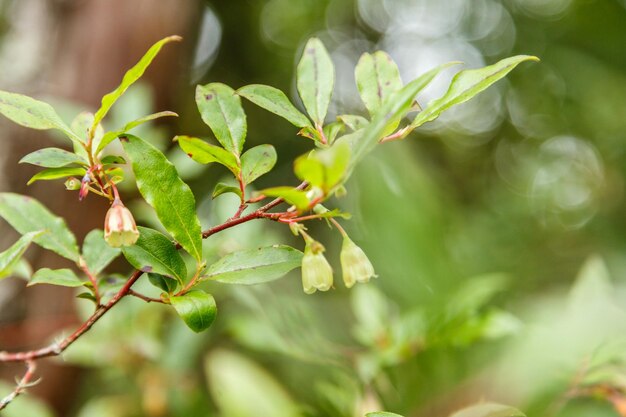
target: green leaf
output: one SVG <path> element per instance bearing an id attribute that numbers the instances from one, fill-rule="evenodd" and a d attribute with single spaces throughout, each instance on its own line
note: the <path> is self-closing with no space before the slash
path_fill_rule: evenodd
<path id="1" fill-rule="evenodd" d="M 94 114 L 87 111 L 83 111 L 76 116 L 72 121 L 70 127 L 73 132 L 80 138 L 82 142 L 86 143 L 88 138 L 89 132 L 94 120 Z M 99 123 L 94 133 L 94 140 L 96 143 L 101 139 L 104 134 L 103 127 Z M 75 150 L 80 148 L 81 156 L 87 158 L 87 154 L 84 148 L 75 144 Z"/>
<path id="2" fill-rule="evenodd" d="M 504 59 L 495 64 L 483 68 L 471 70 L 463 70 L 456 74 L 452 80 L 449 88 L 445 95 L 430 102 L 426 108 L 418 114 L 410 126 L 415 128 L 427 122 L 434 120 L 444 111 L 455 105 L 465 102 L 480 93 L 505 76 L 519 64 L 525 61 L 538 61 L 538 57 L 525 55 L 520 55 Z"/>
<path id="3" fill-rule="evenodd" d="M 217 309 L 213 296 L 202 291 L 191 291 L 184 295 L 176 297 L 171 297 L 170 302 L 178 314 L 192 331 L 196 332 L 200 332 L 210 327 L 216 317 Z"/>
<path id="4" fill-rule="evenodd" d="M 122 157 L 117 155 L 107 155 L 101 159 L 101 163 L 104 165 L 117 164 L 125 164 L 126 160 Z"/>
<path id="5" fill-rule="evenodd" d="M 83 168 L 75 167 L 76 168 L 68 167 L 64 167 L 62 168 L 48 168 L 43 170 L 39 172 L 29 179 L 27 186 L 39 180 L 51 180 L 73 176 L 83 177 L 87 171 Z"/>
<path id="6" fill-rule="evenodd" d="M 41 130 L 56 129 L 61 131 L 74 142 L 81 143 L 81 139 L 66 125 L 52 107 L 46 103 L 21 94 L 7 92 L 0 90 L 0 113 L 14 122 L 22 126 L 34 129 Z"/>
<path id="7" fill-rule="evenodd" d="M 368 413 L 367 412 L 366 417 L 404 417 L 402 416 L 394 413 L 388 412 L 374 412 L 370 413 Z"/>
<path id="8" fill-rule="evenodd" d="M 55 270 L 47 268 L 43 268 L 35 272 L 28 284 L 28 286 L 39 284 L 48 284 L 69 287 L 78 287 L 82 286 L 86 283 L 80 280 L 72 270 L 64 268 Z"/>
<path id="9" fill-rule="evenodd" d="M 396 64 L 388 54 L 382 51 L 378 51 L 373 54 L 364 53 L 360 58 L 355 69 L 355 77 L 358 90 L 365 105 L 369 113 L 373 116 L 390 96 L 402 88 L 402 82 L 398 68 Z"/>
<path id="10" fill-rule="evenodd" d="M 53 214 L 39 202 L 31 197 L 10 193 L 0 193 L 0 217 L 4 218 L 8 223 L 22 235 L 32 232 L 44 230 L 48 232 L 34 238 L 33 241 L 44 248 L 55 252 L 62 256 L 76 262 L 80 259 L 78 249 L 74 235 L 70 232 L 64 220 Z"/>
<path id="11" fill-rule="evenodd" d="M 299 251 L 291 247 L 284 245 L 276 245 L 255 249 L 236 252 L 227 255 L 209 267 L 203 279 L 213 280 L 224 283 L 235 284 L 257 284 L 272 281 L 282 277 L 290 271 L 300 266 L 303 254 Z"/>
<path id="12" fill-rule="evenodd" d="M 352 149 L 352 156 L 350 164 L 350 170 L 368 153 L 374 148 L 380 139 L 382 139 L 391 124 L 395 124 L 400 119 L 406 115 L 410 109 L 416 95 L 424 88 L 443 70 L 458 63 L 452 62 L 441 65 L 423 74 L 419 77 L 411 82 L 395 93 L 388 99 L 374 116 L 358 140 L 354 142 Z"/>
<path id="13" fill-rule="evenodd" d="M 154 273 L 148 273 L 148 278 L 151 284 L 163 291 L 168 292 L 166 293 L 170 294 L 174 293 L 178 287 L 177 281 L 169 277 L 162 275 Z"/>
<path id="14" fill-rule="evenodd" d="M 449 417 L 525 417 L 525 414 L 518 410 L 512 407 L 504 405 L 492 403 L 481 403 L 468 407 L 453 414 Z"/>
<path id="15" fill-rule="evenodd" d="M 120 130 L 121 131 L 112 131 L 105 133 L 101 140 L 99 142 L 95 153 L 98 154 L 109 144 L 120 136 L 124 135 L 125 132 Z"/>
<path id="16" fill-rule="evenodd" d="M 155 43 L 138 62 L 138 63 L 126 72 L 119 86 L 114 90 L 103 97 L 101 102 L 101 106 L 96 113 L 90 130 L 94 131 L 97 125 L 101 122 L 115 102 L 123 95 L 126 90 L 142 76 L 147 68 L 165 44 L 174 41 L 180 41 L 182 38 L 178 36 L 169 36 Z"/>
<path id="17" fill-rule="evenodd" d="M 337 121 L 328 124 L 324 126 L 323 131 L 328 141 L 328 143 L 332 144 L 340 133 L 344 130 L 344 123 L 340 122 L 341 121 Z"/>
<path id="18" fill-rule="evenodd" d="M 339 142 L 331 147 L 323 150 L 315 150 L 306 155 L 299 157 L 294 164 L 294 172 L 299 179 L 309 182 L 312 185 L 321 188 L 325 193 L 329 193 L 335 187 L 340 184 L 346 172 L 350 158 L 350 151 L 349 146 L 345 143 Z"/>
<path id="19" fill-rule="evenodd" d="M 257 192 L 256 195 L 264 195 L 268 197 L 278 197 L 283 198 L 286 202 L 295 206 L 299 211 L 303 211 L 308 209 L 310 202 L 305 191 L 299 190 L 293 187 L 285 186 L 279 186 L 265 189 Z"/>
<path id="20" fill-rule="evenodd" d="M 27 163 L 33 165 L 49 168 L 59 168 L 71 164 L 85 164 L 86 162 L 75 154 L 59 148 L 44 148 L 28 154 L 21 159 L 18 163 Z"/>
<path id="21" fill-rule="evenodd" d="M 332 93 L 334 84 L 334 67 L 331 59 L 326 49 L 321 41 L 316 38 L 311 38 L 305 45 L 301 59 L 297 67 L 297 89 L 304 105 L 309 115 L 317 126 L 322 126 L 326 116 Z"/>
<path id="22" fill-rule="evenodd" d="M 16 266 L 34 238 L 41 235 L 45 231 L 37 231 L 24 234 L 20 239 L 11 246 L 0 254 L 0 278 L 4 278 L 12 273 L 12 272 Z"/>
<path id="23" fill-rule="evenodd" d="M 369 121 L 365 118 L 361 116 L 355 115 L 342 115 L 337 118 L 349 128 L 354 131 L 360 130 L 368 125 Z"/>
<path id="24" fill-rule="evenodd" d="M 118 248 L 114 248 L 108 245 L 104 239 L 104 234 L 102 230 L 94 229 L 88 233 L 84 240 L 82 251 L 83 258 L 88 268 L 91 273 L 97 275 L 117 257 L 122 251 Z"/>
<path id="25" fill-rule="evenodd" d="M 244 184 L 250 184 L 259 177 L 268 172 L 273 168 L 277 160 L 277 153 L 272 145 L 265 144 L 263 145 L 259 145 L 250 149 L 243 154 L 241 158 L 241 173 Z"/>
<path id="26" fill-rule="evenodd" d="M 246 137 L 247 127 L 246 116 L 242 107 L 240 98 L 233 89 L 226 85 L 219 83 L 212 83 L 203 86 L 199 85 L 196 89 L 196 102 L 203 121 L 210 127 L 218 141 L 221 143 L 224 148 L 233 154 L 240 155 Z"/>
<path id="27" fill-rule="evenodd" d="M 195 161 L 202 164 L 206 164 L 216 162 L 223 165 L 236 175 L 239 175 L 240 169 L 236 157 L 224 149 L 218 146 L 212 145 L 198 138 L 186 136 L 176 136 L 174 140 L 178 142 L 182 150 Z"/>
<path id="28" fill-rule="evenodd" d="M 126 132 L 140 125 L 153 120 L 164 117 L 178 117 L 177 113 L 170 111 L 163 111 L 147 115 L 142 117 L 134 120 L 126 124 L 122 130 Z"/>
<path id="29" fill-rule="evenodd" d="M 236 93 L 257 105 L 273 113 L 282 117 L 295 126 L 301 128 L 308 127 L 312 127 L 311 123 L 307 117 L 303 114 L 293 105 L 282 91 L 271 86 L 256 84 L 245 86 L 237 90 Z"/>
<path id="30" fill-rule="evenodd" d="M 175 168 L 157 148 L 139 138 L 128 134 L 122 143 L 132 163 L 132 168 L 136 178 L 138 189 L 148 204 L 154 208 L 159 219 L 165 228 L 183 248 L 197 260 L 202 258 L 202 241 L 200 224 L 196 213 L 195 198 L 189 186 L 181 180 Z"/>
<path id="31" fill-rule="evenodd" d="M 184 261 L 171 240 L 159 232 L 155 230 L 143 227 L 138 227 L 140 235 L 135 244 L 131 246 L 126 246 L 122 248 L 122 252 L 130 264 L 137 269 L 149 273 L 154 273 L 175 279 L 181 286 L 186 279 L 187 271 Z"/>
<path id="32" fill-rule="evenodd" d="M 227 193 L 233 193 L 237 195 L 241 198 L 242 194 L 241 190 L 239 187 L 233 186 L 223 183 L 218 183 L 215 187 L 212 196 L 213 199 L 219 196 L 220 195 Z"/>

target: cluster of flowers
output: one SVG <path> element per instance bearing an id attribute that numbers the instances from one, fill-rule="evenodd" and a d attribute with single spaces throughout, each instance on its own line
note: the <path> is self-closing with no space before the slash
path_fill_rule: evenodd
<path id="1" fill-rule="evenodd" d="M 320 242 L 313 240 L 309 235 L 303 234 L 306 243 L 302 265 L 302 281 L 305 294 L 313 294 L 316 290 L 327 291 L 333 286 L 333 270 L 323 254 L 325 250 L 324 246 Z M 372 264 L 362 249 L 358 246 L 344 233 L 342 247 L 340 255 L 340 260 L 343 280 L 346 287 L 350 288 L 357 282 L 367 282 L 373 277 L 377 277 Z"/>

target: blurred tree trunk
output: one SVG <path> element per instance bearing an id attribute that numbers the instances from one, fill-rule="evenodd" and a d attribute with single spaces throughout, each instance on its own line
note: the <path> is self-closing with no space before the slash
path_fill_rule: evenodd
<path id="1" fill-rule="evenodd" d="M 123 75 L 156 40 L 172 34 L 183 35 L 185 44 L 166 48 L 147 72 L 145 79 L 154 87 L 157 109 L 173 109 L 177 83 L 187 67 L 201 5 L 198 0 L 14 0 L 7 9 L 11 29 L 2 40 L 0 52 L 0 67 L 6 68 L 0 76 L 0 88 L 38 96 L 53 96 L 74 101 L 93 111 L 98 108 L 102 96 L 116 87 Z M 68 224 L 81 242 L 85 233 L 96 227 L 101 227 L 108 204 L 102 199 L 90 198 L 79 204 L 74 193 L 66 192 L 61 182 L 36 183 L 26 189 L 26 181 L 36 170 L 26 166 L 16 166 L 20 156 L 44 146 L 58 146 L 44 133 L 16 127 L 4 119 L 0 121 L 1 168 L 4 175 L 0 178 L 1 190 L 32 194 L 57 214 L 67 216 Z M 47 286 L 36 286 L 24 291 L 24 282 L 8 279 L 0 288 L 0 350 L 36 348 L 47 342 L 64 327 L 76 325 L 72 290 Z M 66 415 L 75 399 L 72 394 L 78 391 L 78 370 L 56 365 L 47 359 L 40 364 L 39 372 L 45 379 L 36 389 L 38 395 L 44 397 L 62 415 Z M 45 266 L 53 268 L 68 266 L 67 262 L 55 255 L 33 247 L 28 256 L 35 268 Z M 6 248 L 17 236 L 3 221 L 1 243 Z M 12 380 L 13 375 L 22 372 L 21 366 L 3 366 L 1 373 L 4 378 Z"/>

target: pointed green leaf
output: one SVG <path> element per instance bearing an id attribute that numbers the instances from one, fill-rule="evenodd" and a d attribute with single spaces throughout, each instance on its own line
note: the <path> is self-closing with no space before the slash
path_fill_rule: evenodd
<path id="1" fill-rule="evenodd" d="M 316 38 L 311 38 L 305 45 L 301 59 L 297 67 L 297 89 L 304 105 L 309 115 L 317 125 L 322 126 L 326 116 L 332 93 L 334 84 L 334 67 L 331 59 L 326 49 L 321 41 Z"/>
<path id="2" fill-rule="evenodd" d="M 10 193 L 0 193 L 0 217 L 4 218 L 8 223 L 22 235 L 32 232 L 43 230 L 47 232 L 34 238 L 33 241 L 44 248 L 55 252 L 64 257 L 76 262 L 78 261 L 79 257 L 78 249 L 74 235 L 71 233 L 63 219 L 53 214 L 39 202 L 31 197 Z"/>
<path id="3" fill-rule="evenodd" d="M 48 168 L 43 170 L 39 172 L 29 179 L 27 186 L 39 180 L 51 180 L 73 176 L 77 176 L 81 177 L 85 175 L 86 171 L 84 168 L 80 168 L 78 167 L 74 168 L 70 167 L 64 167 L 60 168 Z"/>
<path id="4" fill-rule="evenodd" d="M 355 77 L 358 90 L 365 105 L 369 113 L 373 116 L 390 96 L 402 88 L 402 82 L 398 68 L 396 64 L 388 54 L 382 51 L 378 51 L 373 54 L 364 53 L 360 58 L 355 69 Z"/>
<path id="5" fill-rule="evenodd" d="M 325 136 L 330 144 L 332 144 L 340 133 L 344 130 L 344 123 L 340 122 L 341 121 L 337 121 L 328 124 L 323 127 L 323 131 Z"/>
<path id="6" fill-rule="evenodd" d="M 164 117 L 178 117 L 177 113 L 170 111 L 163 111 L 141 117 L 128 123 L 124 126 L 123 131 L 126 132 L 140 125 L 153 120 Z"/>
<path id="7" fill-rule="evenodd" d="M 176 297 L 171 297 L 170 302 L 178 314 L 192 331 L 196 332 L 200 332 L 210 327 L 216 317 L 217 309 L 213 296 L 202 291 L 191 291 L 184 295 Z"/>
<path id="8" fill-rule="evenodd" d="M 41 235 L 45 231 L 34 231 L 36 232 L 31 232 L 24 235 L 15 243 L 10 247 L 1 253 L 0 254 L 0 278 L 3 278 L 11 274 L 25 252 L 34 238 Z"/>
<path id="9" fill-rule="evenodd" d="M 243 154 L 241 158 L 241 162 L 242 170 L 241 174 L 244 183 L 248 185 L 262 175 L 270 171 L 276 163 L 277 157 L 275 149 L 272 145 L 264 144 L 266 145 L 259 145 L 250 149 Z"/>
<path id="10" fill-rule="evenodd" d="M 89 131 L 93 123 L 95 117 L 93 113 L 87 111 L 83 111 L 76 116 L 72 121 L 70 126 L 72 131 L 80 138 L 82 142 L 87 142 Z M 104 130 L 100 123 L 98 124 L 96 129 L 94 132 L 94 141 L 97 143 L 101 139 L 104 134 Z M 80 147 L 86 158 L 86 152 L 82 146 Z"/>
<path id="11" fill-rule="evenodd" d="M 154 208 L 159 219 L 165 228 L 183 248 L 197 260 L 202 258 L 202 241 L 200 224 L 196 212 L 195 198 L 189 186 L 181 180 L 175 168 L 160 151 L 150 144 L 133 135 L 127 135 L 122 142 L 124 148 L 132 163 L 132 168 L 136 178 L 138 189 L 148 204 Z"/>
<path id="12" fill-rule="evenodd" d="M 518 410 L 512 407 L 504 405 L 492 403 L 481 403 L 468 407 L 453 414 L 449 417 L 525 417 L 525 414 Z"/>
<path id="13" fill-rule="evenodd" d="M 390 125 L 396 123 L 400 119 L 405 116 L 410 109 L 416 95 L 424 88 L 443 70 L 458 63 L 454 62 L 441 65 L 423 74 L 416 79 L 410 82 L 390 97 L 378 111 L 361 135 L 352 148 L 352 156 L 350 164 L 351 169 L 368 153 L 375 147 L 379 140 L 383 138 Z"/>
<path id="14" fill-rule="evenodd" d="M 155 43 L 138 62 L 138 63 L 126 72 L 119 86 L 111 92 L 105 95 L 102 99 L 101 106 L 96 113 L 90 130 L 94 131 L 97 125 L 101 122 L 115 102 L 121 97 L 128 88 L 140 78 L 164 45 L 173 41 L 180 41 L 182 38 L 178 36 L 169 36 Z"/>
<path id="15" fill-rule="evenodd" d="M 308 118 L 303 114 L 293 105 L 282 91 L 270 86 L 257 84 L 245 86 L 237 90 L 236 93 L 257 105 L 273 113 L 282 117 L 297 127 L 303 128 L 312 126 Z"/>
<path id="16" fill-rule="evenodd" d="M 299 251 L 291 247 L 284 245 L 276 245 L 261 248 L 236 252 L 227 255 L 209 267 L 203 279 L 219 281 L 219 282 L 233 284 L 257 284 L 272 281 L 282 277 L 290 271 L 300 266 L 303 254 Z"/>
<path id="17" fill-rule="evenodd" d="M 41 130 L 57 129 L 61 131 L 74 142 L 81 143 L 81 139 L 66 125 L 52 107 L 48 104 L 25 95 L 3 91 L 0 90 L 0 113 L 14 122 L 22 126 L 34 129 Z"/>
<path id="18" fill-rule="evenodd" d="M 82 286 L 86 283 L 80 280 L 72 270 L 68 269 L 57 269 L 55 270 L 47 268 L 43 268 L 35 272 L 27 285 L 29 286 L 37 284 L 48 284 L 69 287 L 78 287 Z"/>
<path id="19" fill-rule="evenodd" d="M 95 229 L 88 233 L 84 240 L 82 251 L 83 258 L 88 268 L 91 273 L 97 275 L 117 257 L 122 251 L 118 248 L 114 248 L 107 244 L 104 238 L 103 230 Z"/>
<path id="20" fill-rule="evenodd" d="M 184 261 L 171 240 L 162 234 L 155 230 L 143 227 L 138 227 L 140 234 L 139 238 L 134 245 L 122 247 L 123 254 L 131 265 L 144 272 L 150 273 L 154 273 L 175 279 L 181 284 L 186 280 L 187 270 Z"/>
<path id="21" fill-rule="evenodd" d="M 356 115 L 342 115 L 337 118 L 353 131 L 359 130 L 367 126 L 369 122 L 366 118 Z"/>
<path id="22" fill-rule="evenodd" d="M 427 122 L 434 120 L 444 111 L 455 105 L 465 102 L 480 93 L 505 76 L 519 64 L 525 61 L 536 61 L 540 60 L 536 56 L 519 55 L 504 59 L 495 64 L 483 68 L 471 70 L 463 70 L 456 74 L 452 80 L 449 88 L 445 95 L 430 102 L 426 108 L 418 114 L 411 124 L 411 128 L 415 128 Z"/>
<path id="23" fill-rule="evenodd" d="M 310 202 L 305 191 L 299 190 L 293 187 L 285 186 L 279 186 L 265 189 L 257 192 L 256 195 L 264 195 L 268 197 L 278 197 L 283 198 L 286 202 L 295 206 L 299 211 L 303 211 L 308 209 Z"/>
<path id="24" fill-rule="evenodd" d="M 59 168 L 71 164 L 84 164 L 87 162 L 75 154 L 59 148 L 44 148 L 28 154 L 21 159 L 18 163 L 27 163 L 33 165 L 49 168 Z"/>
<path id="25" fill-rule="evenodd" d="M 240 170 L 240 169 L 235 156 L 219 146 L 212 145 L 198 138 L 186 136 L 176 136 L 175 139 L 183 151 L 196 162 L 203 164 L 215 162 L 219 163 L 225 166 L 237 176 Z"/>
<path id="26" fill-rule="evenodd" d="M 117 131 L 114 131 L 106 132 L 98 143 L 97 147 L 96 148 L 96 155 L 100 153 L 103 149 L 113 141 L 124 134 L 125 132 L 121 130 Z"/>
<path id="27" fill-rule="evenodd" d="M 233 154 L 240 155 L 246 137 L 247 127 L 246 116 L 242 107 L 240 98 L 233 89 L 226 85 L 219 83 L 212 83 L 203 86 L 199 85 L 196 89 L 196 102 L 203 121 L 210 127 L 218 141 L 221 143 L 224 148 Z"/>
<path id="28" fill-rule="evenodd" d="M 237 195 L 241 198 L 242 194 L 241 190 L 239 187 L 233 186 L 223 183 L 217 183 L 212 194 L 212 198 L 214 199 L 220 195 L 227 193 L 233 193 Z"/>

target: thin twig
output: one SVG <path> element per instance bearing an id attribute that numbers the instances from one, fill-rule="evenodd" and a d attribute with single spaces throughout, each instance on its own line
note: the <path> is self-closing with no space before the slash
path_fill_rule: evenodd
<path id="1" fill-rule="evenodd" d="M 31 381 L 34 376 L 36 369 L 36 362 L 32 360 L 25 361 L 26 365 L 26 371 L 22 378 L 18 381 L 16 386 L 14 390 L 0 401 L 0 410 L 4 409 L 7 405 L 26 390 L 26 389 L 35 384 Z"/>
<path id="2" fill-rule="evenodd" d="M 162 300 L 163 299 L 150 297 L 143 294 L 137 292 L 129 288 L 128 295 L 136 297 L 145 301 L 149 303 L 152 302 L 164 304 L 166 303 Z"/>

